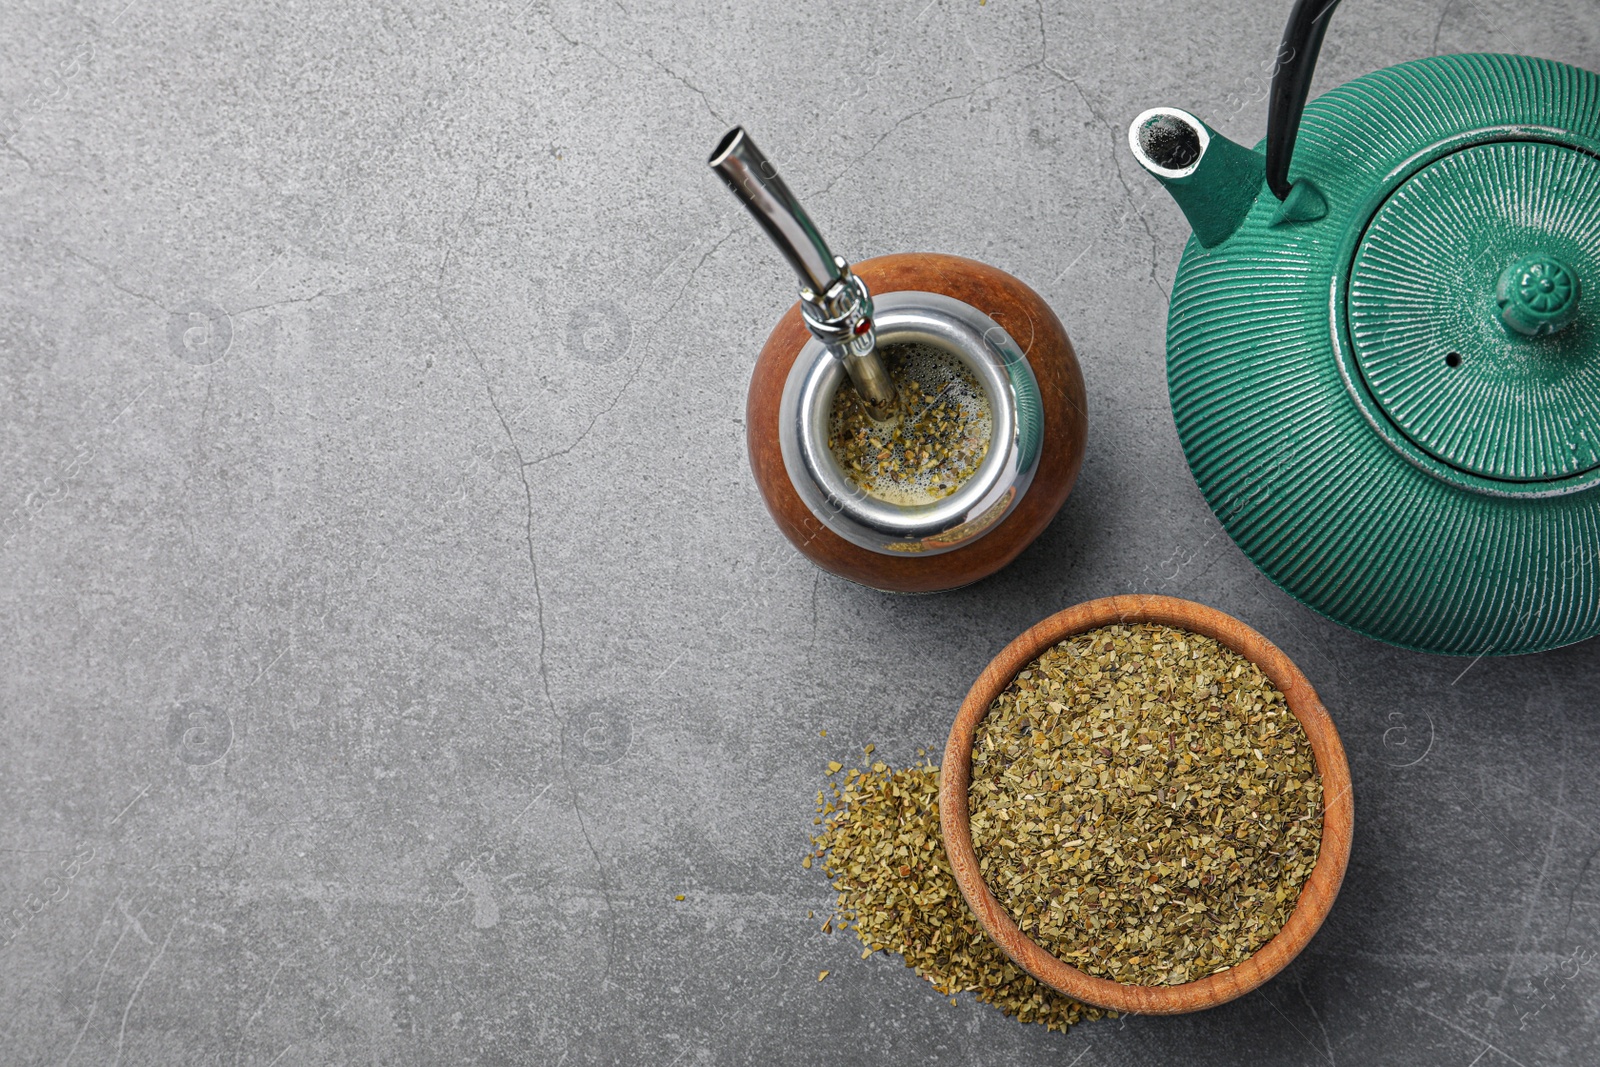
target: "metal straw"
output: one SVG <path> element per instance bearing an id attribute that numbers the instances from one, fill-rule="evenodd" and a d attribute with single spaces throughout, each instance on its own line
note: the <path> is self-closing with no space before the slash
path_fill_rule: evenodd
<path id="1" fill-rule="evenodd" d="M 799 278 L 802 315 L 810 332 L 844 365 L 872 418 L 882 421 L 894 412 L 895 390 L 876 348 L 872 299 L 863 281 L 851 272 L 845 260 L 833 255 L 798 201 L 742 127 L 736 127 L 723 138 L 707 162 L 741 200 L 789 262 Z"/>

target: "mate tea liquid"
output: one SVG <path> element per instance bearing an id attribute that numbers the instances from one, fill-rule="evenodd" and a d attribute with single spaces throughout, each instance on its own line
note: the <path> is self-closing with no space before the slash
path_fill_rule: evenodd
<path id="1" fill-rule="evenodd" d="M 829 425 L 829 448 L 851 482 L 870 496 L 893 505 L 914 506 L 933 503 L 955 492 L 976 470 L 987 453 L 993 431 L 993 417 L 988 396 L 975 375 L 957 356 L 937 347 L 919 343 L 881 345 L 879 352 L 897 391 L 897 413 L 883 424 L 871 420 L 852 384 L 846 378 L 834 396 Z"/>

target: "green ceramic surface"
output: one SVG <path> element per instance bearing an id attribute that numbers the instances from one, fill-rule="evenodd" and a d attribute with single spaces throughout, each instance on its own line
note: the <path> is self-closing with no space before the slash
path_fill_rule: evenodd
<path id="1" fill-rule="evenodd" d="M 1208 248 L 1191 238 L 1179 267 L 1168 322 L 1168 377 L 1175 422 L 1195 479 L 1231 537 L 1278 585 L 1327 616 L 1377 638 L 1416 649 L 1468 655 L 1518 653 L 1554 647 L 1600 632 L 1600 76 L 1563 64 L 1516 56 L 1468 55 L 1424 59 L 1361 77 L 1308 104 L 1289 174 L 1319 217 L 1295 221 L 1263 183 L 1238 229 Z"/>

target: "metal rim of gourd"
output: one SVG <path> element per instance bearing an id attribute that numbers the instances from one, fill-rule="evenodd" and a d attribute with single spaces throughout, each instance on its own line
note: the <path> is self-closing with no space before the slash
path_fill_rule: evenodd
<path id="1" fill-rule="evenodd" d="M 1002 327 L 979 309 L 943 294 L 902 290 L 876 298 L 875 328 L 880 346 L 920 342 L 952 355 L 973 372 L 989 401 L 993 422 L 988 452 L 972 475 L 948 496 L 926 505 L 899 506 L 871 496 L 849 479 L 827 443 L 833 398 L 846 377 L 844 369 L 815 338 L 801 349 L 786 382 L 780 409 L 779 434 L 785 466 L 800 497 L 821 522 L 853 544 L 890 555 L 932 555 L 956 549 L 993 530 L 1013 510 L 1031 484 L 1040 456 L 1042 403 L 1036 377 L 1017 345 Z"/>

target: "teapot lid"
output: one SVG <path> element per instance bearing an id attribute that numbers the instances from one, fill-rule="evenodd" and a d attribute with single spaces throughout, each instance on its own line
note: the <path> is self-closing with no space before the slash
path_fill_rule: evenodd
<path id="1" fill-rule="evenodd" d="M 1347 317 L 1353 359 L 1376 406 L 1414 446 L 1464 474 L 1518 483 L 1561 481 L 1600 468 L 1600 316 L 1579 313 L 1581 304 L 1600 297 L 1600 158 L 1550 141 L 1517 140 L 1478 145 L 1446 155 L 1404 180 L 1374 213 L 1356 250 L 1347 289 Z"/>
<path id="2" fill-rule="evenodd" d="M 1506 55 L 1455 55 L 1418 60 L 1356 78 L 1305 106 L 1288 180 L 1313 192 L 1321 210 L 1297 213 L 1269 191 L 1271 170 L 1235 233 L 1208 247 L 1191 238 L 1177 271 L 1168 323 L 1168 383 L 1177 432 L 1198 484 L 1230 536 L 1274 582 L 1313 608 L 1372 637 L 1420 650 L 1471 655 L 1518 653 L 1553 647 L 1600 634 L 1600 75 L 1552 61 Z"/>

